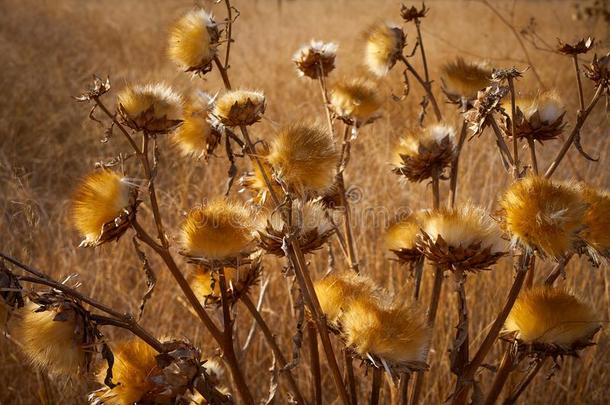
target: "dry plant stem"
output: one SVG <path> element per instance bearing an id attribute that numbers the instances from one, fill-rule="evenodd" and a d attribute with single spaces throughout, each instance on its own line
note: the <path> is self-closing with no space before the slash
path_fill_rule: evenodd
<path id="1" fill-rule="evenodd" d="M 227 29 L 226 27 L 227 35 L 227 40 L 225 52 L 225 60 L 224 65 L 225 69 L 229 69 L 229 59 L 232 40 L 232 7 L 229 0 L 224 1 L 227 11 Z"/>
<path id="2" fill-rule="evenodd" d="M 408 403 L 408 389 L 410 378 L 410 374 L 408 373 L 404 373 L 400 376 L 400 380 L 398 390 L 398 405 L 407 405 Z"/>
<path id="3" fill-rule="evenodd" d="M 335 133 L 332 118 L 330 107 L 330 103 L 329 101 L 327 88 L 323 70 L 321 64 L 318 67 L 318 79 L 320 86 L 321 93 L 323 98 L 324 107 L 327 120 L 327 124 L 330 132 L 333 137 L 335 137 Z"/>
<path id="4" fill-rule="evenodd" d="M 501 361 L 501 363 L 497 371 L 491 388 L 485 400 L 485 405 L 491 405 L 495 404 L 510 374 L 512 370 L 515 358 L 514 357 L 514 353 L 509 346 L 505 351 Z"/>
<path id="5" fill-rule="evenodd" d="M 467 364 L 469 360 L 469 325 L 468 310 L 466 298 L 465 287 L 466 276 L 463 270 L 454 270 L 454 277 L 456 285 L 456 301 L 458 313 L 458 323 L 455 340 L 453 347 L 451 370 L 457 375 L 459 375 Z"/>
<path id="6" fill-rule="evenodd" d="M 221 75 L 222 80 L 226 90 L 230 90 L 232 89 L 231 85 L 225 66 L 223 66 L 221 61 L 220 60 L 216 54 L 213 59 Z"/>
<path id="7" fill-rule="evenodd" d="M 459 160 L 462 149 L 466 138 L 467 130 L 467 125 L 465 120 L 463 118 L 455 156 L 451 164 L 450 185 L 450 207 L 454 207 L 456 198 L 457 188 L 457 183 L 459 167 Z"/>
<path id="8" fill-rule="evenodd" d="M 433 206 L 434 210 L 438 210 L 440 207 L 440 171 L 438 167 L 434 167 L 433 169 L 432 178 L 432 186 Z"/>
<path id="9" fill-rule="evenodd" d="M 345 372 L 347 381 L 347 385 L 349 389 L 350 398 L 351 402 L 351 405 L 358 405 L 357 386 L 355 376 L 354 374 L 353 359 L 347 349 L 343 350 L 345 365 Z"/>
<path id="10" fill-rule="evenodd" d="M 580 71 L 578 62 L 578 58 L 576 54 L 575 53 L 572 57 L 575 73 L 576 77 L 577 87 L 579 98 L 580 109 L 582 110 L 585 108 L 583 91 Z"/>
<path id="11" fill-rule="evenodd" d="M 538 175 L 539 173 L 538 165 L 537 160 L 535 142 L 530 135 L 529 137 L 528 135 L 528 142 L 530 153 L 532 168 L 535 174 Z"/>
<path id="12" fill-rule="evenodd" d="M 372 379 L 372 384 L 370 401 L 370 405 L 379 405 L 382 377 L 382 369 L 377 367 L 373 366 Z"/>
<path id="13" fill-rule="evenodd" d="M 516 136 L 516 124 L 514 118 L 511 121 L 511 132 L 513 147 L 513 163 L 514 177 L 517 178 L 519 177 L 520 169 L 518 140 Z M 512 117 L 516 116 L 516 109 L 515 96 L 514 79 L 510 76 L 507 81 L 510 93 L 511 107 Z"/>
<path id="14" fill-rule="evenodd" d="M 432 92 L 430 83 L 421 78 L 421 77 L 406 58 L 404 55 L 401 55 L 400 58 L 409 72 L 413 75 L 423 88 L 427 95 L 432 105 L 437 121 L 442 121 L 442 115 L 439 108 L 437 101 Z"/>
<path id="15" fill-rule="evenodd" d="M 268 344 L 272 350 L 278 362 L 280 367 L 284 368 L 287 364 L 286 359 L 278 345 L 272 332 L 253 302 L 247 294 L 244 294 L 241 298 L 241 300 L 258 324 Z M 303 397 L 293 376 L 291 370 L 282 369 L 282 374 L 284 374 L 288 382 L 291 391 L 297 403 L 302 404 L 307 404 Z"/>
<path id="16" fill-rule="evenodd" d="M 511 405 L 516 403 L 519 397 L 526 389 L 541 369 L 545 362 L 546 358 L 541 359 L 537 359 L 536 363 L 533 368 L 529 371 L 522 381 L 518 386 L 516 390 L 512 393 L 504 400 L 503 405 Z"/>
<path id="17" fill-rule="evenodd" d="M 545 178 L 550 178 L 553 174 L 565 156 L 567 152 L 580 132 L 581 129 L 593 108 L 594 108 L 603 93 L 603 85 L 599 85 L 593 97 L 586 108 L 578 111 L 577 116 L 576 123 L 570 134 L 558 154 L 545 173 Z"/>
<path id="18" fill-rule="evenodd" d="M 473 358 L 471 362 L 465 367 L 464 371 L 458 380 L 453 396 L 452 405 L 459 405 L 466 404 L 468 400 L 468 395 L 475 375 L 478 369 L 493 346 L 516 300 L 525 280 L 531 257 L 529 253 L 522 252 L 517 261 L 516 266 L 516 275 L 503 307 L 499 314 L 498 314 L 491 327 Z"/>
<path id="19" fill-rule="evenodd" d="M 416 19 L 415 22 L 417 33 L 417 35 L 420 51 L 422 58 L 422 62 L 424 70 L 424 74 L 425 82 L 430 86 L 429 72 L 427 62 L 427 60 L 424 47 L 422 34 L 421 33 L 421 27 L 420 29 L 421 21 L 418 19 Z"/>
<path id="20" fill-rule="evenodd" d="M 497 142 L 506 159 L 508 159 L 508 161 L 514 169 L 515 164 L 512 156 L 506 143 L 504 139 L 500 128 L 495 120 L 492 116 L 487 116 L 487 123 L 491 125 L 493 131 L 496 137 Z"/>
<path id="21" fill-rule="evenodd" d="M 234 348 L 233 329 L 233 322 L 231 318 L 231 309 L 228 302 L 228 295 L 224 267 L 218 268 L 219 278 L 219 284 L 221 295 L 223 318 L 223 343 L 221 346 L 223 349 L 223 355 L 231 371 L 231 375 L 235 386 L 239 394 L 241 401 L 245 404 L 254 404 L 254 399 L 247 385 L 243 372 L 238 363 Z"/>
<path id="22" fill-rule="evenodd" d="M 319 405 L 323 404 L 322 403 L 321 374 L 316 327 L 311 321 L 307 323 L 309 352 L 311 372 L 312 382 L 312 404 Z"/>
<path id="23" fill-rule="evenodd" d="M 560 259 L 558 263 L 554 266 L 552 270 L 549 274 L 544 281 L 544 284 L 548 286 L 552 286 L 560 275 L 564 273 L 566 265 L 570 260 L 574 254 L 570 254 L 565 257 Z"/>
<path id="24" fill-rule="evenodd" d="M 532 288 L 534 282 L 535 274 L 536 257 L 532 256 L 530 261 L 530 265 L 525 282 L 525 288 L 528 289 Z"/>

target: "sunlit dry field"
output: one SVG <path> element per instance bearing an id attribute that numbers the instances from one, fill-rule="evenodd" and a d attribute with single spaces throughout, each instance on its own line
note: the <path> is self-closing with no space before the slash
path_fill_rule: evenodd
<path id="1" fill-rule="evenodd" d="M 167 38 L 172 23 L 195 5 L 193 1 L 131 0 L 77 1 L 1 0 L 0 15 L 0 251 L 62 280 L 71 275 L 70 285 L 81 284 L 78 290 L 122 312 L 137 313 L 147 282 L 129 235 L 94 249 L 78 248 L 81 238 L 72 225 L 69 200 L 77 184 L 99 162 L 113 158 L 128 147 L 118 130 L 103 144 L 105 127 L 88 118 L 90 105 L 73 101 L 92 81 L 92 76 L 110 77 L 112 88 L 103 100 L 114 109 L 117 92 L 128 84 L 163 81 L 184 94 L 198 88 L 215 95 L 225 90 L 217 68 L 200 78 L 182 72 L 167 58 Z M 234 87 L 263 90 L 268 104 L 262 120 L 250 128 L 252 138 L 270 140 L 281 125 L 301 120 L 327 125 L 318 82 L 297 76 L 291 55 L 311 38 L 339 43 L 335 69 L 328 77 L 329 86 L 341 79 L 370 73 L 363 66 L 364 32 L 370 24 L 381 21 L 401 22 L 399 2 L 366 0 L 314 1 L 233 0 L 240 14 L 234 24 L 229 73 Z M 577 20 L 573 1 L 497 1 L 492 4 L 506 22 L 480 1 L 428 1 L 430 11 L 421 24 L 434 91 L 446 122 L 459 129 L 461 116 L 440 90 L 440 66 L 458 57 L 489 62 L 492 67 L 526 69 L 528 56 L 546 88 L 555 89 L 567 107 L 567 130 L 558 138 L 538 146 L 538 163 L 545 171 L 576 121 L 578 93 L 570 57 L 542 50 L 525 41 L 526 55 L 506 21 L 519 31 L 535 16 L 537 34 L 551 45 L 593 35 L 598 43 L 581 61 L 609 52 L 608 22 L 601 17 Z M 384 232 L 397 213 L 432 207 L 431 182 L 411 183 L 392 173 L 392 148 L 408 128 L 416 127 L 423 91 L 413 79 L 409 95 L 401 101 L 392 97 L 403 94 L 402 66 L 397 66 L 377 83 L 383 99 L 380 118 L 359 130 L 344 177 L 351 201 L 354 239 L 361 271 L 390 292 L 411 301 L 414 281 L 406 267 L 399 265 L 384 245 Z M 595 269 L 585 257 L 572 259 L 566 269 L 567 278 L 556 281 L 588 301 L 604 326 L 581 356 L 557 359 L 561 367 L 553 369 L 550 360 L 519 400 L 524 404 L 606 404 L 610 395 L 610 342 L 608 336 L 610 293 L 607 264 Z M 224 193 L 229 166 L 222 143 L 208 160 L 183 157 L 166 134 L 159 137 L 160 158 L 156 182 L 158 198 L 174 257 L 185 275 L 189 264 L 176 252 L 180 223 L 191 206 Z M 8 328 L 7 337 L 0 336 L 0 404 L 87 404 L 87 394 L 100 386 L 91 377 L 56 376 L 31 368 Z M 140 322 L 158 337 L 186 338 L 202 348 L 205 359 L 221 354 L 160 259 L 150 251 L 151 266 L 159 280 Z M 461 153 L 457 203 L 472 202 L 495 214 L 498 210 L 498 198 L 511 182 L 498 156 L 495 140 L 489 128 L 480 136 L 468 137 Z M 592 112 L 581 132 L 583 149 L 599 161 L 588 161 L 572 147 L 553 178 L 583 181 L 603 189 L 610 188 L 610 128 L 603 98 Z M 420 403 L 441 404 L 451 395 L 455 378 L 447 361 L 457 325 L 453 278 L 447 275 L 443 288 Z M 489 270 L 468 277 L 466 289 L 470 312 L 470 346 L 477 348 L 503 304 L 514 277 L 510 255 Z M 262 282 L 269 283 L 260 309 L 288 358 L 292 356 L 292 339 L 296 326 L 293 280 L 283 276 L 284 260 L 265 258 Z M 246 352 L 238 352 L 238 360 L 256 402 L 268 396 L 273 356 L 258 328 Z M 497 342 L 476 377 L 486 393 L 505 346 Z M 311 397 L 312 379 L 305 343 L 300 364 L 292 371 L 306 399 Z M 326 247 L 307 257 L 313 280 L 321 278 L 330 267 Z M 243 347 L 253 321 L 242 305 L 237 304 L 236 347 Z M 326 362 L 321 355 L 323 403 L 340 403 Z M 356 359 L 354 364 L 361 403 L 368 403 L 371 373 Z M 515 84 L 517 93 L 536 93 L 541 87 L 530 67 Z M 432 290 L 433 267 L 425 265 L 421 302 L 425 310 Z M 138 209 L 139 222 L 154 230 L 151 207 L 145 202 Z M 536 260 L 535 284 L 553 268 L 552 260 Z M 195 3 L 213 12 L 219 22 L 225 17 L 224 5 L 203 1 Z M 110 345 L 129 335 L 120 329 L 102 327 Z M 413 47 L 416 36 L 413 24 L 404 24 L 408 53 Z M 383 378 L 380 403 L 390 403 L 390 380 Z M 349 268 L 334 240 L 335 268 Z M 506 383 L 509 388 L 521 380 L 527 359 Z M 288 391 L 282 379 L 275 403 L 287 403 Z M 229 196 L 243 201 L 250 197 L 236 183 Z M 584 98 L 593 97 L 594 83 L 583 78 Z M 252 169 L 249 159 L 237 159 L 239 175 Z M 442 181 L 440 190 L 443 201 L 449 197 L 448 181 Z M 209 308 L 211 318 L 221 323 L 221 311 Z M 520 154 L 527 165 L 529 155 L 524 142 Z M 254 288 L 250 296 L 256 302 L 261 288 Z M 414 57 L 414 66 L 421 70 L 421 60 Z M 337 354 L 342 344 L 334 340 Z"/>

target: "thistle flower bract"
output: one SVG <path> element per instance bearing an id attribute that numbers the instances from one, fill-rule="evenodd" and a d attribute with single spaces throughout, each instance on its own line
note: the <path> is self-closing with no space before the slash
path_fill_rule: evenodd
<path id="1" fill-rule="evenodd" d="M 319 280 L 314 284 L 316 294 L 319 300 L 321 308 L 326 316 L 329 323 L 336 328 L 340 326 L 340 319 L 344 311 L 351 303 L 354 300 L 361 297 L 371 297 L 375 295 L 377 289 L 372 280 L 364 276 L 351 272 L 346 272 L 331 273 Z"/>
<path id="2" fill-rule="evenodd" d="M 151 347 L 143 341 L 137 338 L 118 343 L 113 350 L 114 357 L 113 374 L 113 380 L 117 385 L 113 388 L 105 387 L 93 393 L 91 397 L 99 399 L 99 403 L 107 405 L 124 405 L 138 403 L 150 392 L 155 388 L 154 377 L 159 375 L 161 371 L 157 364 L 156 357 L 158 353 Z M 106 368 L 102 366 L 97 375 L 98 381 L 103 384 L 106 377 Z"/>
<path id="3" fill-rule="evenodd" d="M 84 321 L 80 313 L 69 305 L 55 305 L 47 307 L 41 306 L 33 302 L 29 302 L 19 312 L 13 333 L 17 340 L 21 343 L 23 352 L 35 367 L 57 374 L 73 374 L 85 371 L 87 364 L 86 350 L 92 350 L 92 348 L 86 348 L 86 341 Z"/>
<path id="4" fill-rule="evenodd" d="M 292 211 L 292 223 L 296 232 L 295 236 L 298 240 L 303 253 L 310 253 L 320 248 L 328 239 L 334 231 L 333 225 L 326 215 L 324 208 L 320 202 L 308 201 L 294 207 Z M 267 252 L 279 256 L 284 256 L 284 252 L 283 248 L 285 235 L 289 234 L 290 228 L 284 221 L 280 212 L 276 210 L 269 215 L 266 226 L 263 230 L 259 232 L 259 236 L 261 247 Z"/>
<path id="5" fill-rule="evenodd" d="M 422 254 L 419 250 L 416 244 L 420 235 L 421 223 L 424 213 L 422 212 L 417 212 L 410 215 L 406 218 L 391 225 L 386 232 L 385 239 L 386 248 L 394 253 L 398 258 L 401 263 L 413 263 L 418 261 L 422 258 Z"/>
<path id="6" fill-rule="evenodd" d="M 495 264 L 500 257 L 505 254 L 506 250 L 502 242 L 499 228 L 486 211 L 473 205 L 464 205 L 454 209 L 444 208 L 434 211 L 427 212 L 422 219 L 422 227 L 423 233 L 418 243 L 420 248 L 428 259 L 449 270 L 463 270 L 467 271 L 484 270 Z"/>
<path id="7" fill-rule="evenodd" d="M 610 260 L 610 194 L 605 190 L 598 190 L 585 184 L 580 184 L 577 188 L 583 199 L 588 205 L 584 218 L 584 223 L 585 227 L 582 232 L 581 236 L 586 245 L 587 250 L 589 255 L 593 260 L 595 264 L 599 264 L 602 257 Z"/>
<path id="8" fill-rule="evenodd" d="M 504 194 L 500 201 L 503 217 L 503 225 L 512 236 L 513 243 L 518 243 L 531 250 L 537 250 L 540 254 L 558 258 L 574 250 L 579 240 L 578 235 L 582 228 L 587 205 L 576 190 L 569 186 L 556 183 L 539 176 L 530 176 L 513 183 Z"/>
<path id="9" fill-rule="evenodd" d="M 312 40 L 309 44 L 303 46 L 293 55 L 293 60 L 300 76 L 305 76 L 315 80 L 320 77 L 320 71 L 325 78 L 335 67 L 335 61 L 338 45 L 331 42 L 325 43 L 321 41 L 316 41 Z"/>
<path id="10" fill-rule="evenodd" d="M 333 184 L 338 158 L 338 154 L 332 137 L 326 130 L 318 126 L 297 123 L 282 128 L 273 140 L 266 160 L 272 167 L 277 179 L 287 187 L 289 191 L 301 195 L 318 194 L 329 188 Z"/>
<path id="11" fill-rule="evenodd" d="M 365 64 L 371 72 L 378 76 L 385 76 L 395 64 L 400 56 L 405 45 L 405 34 L 399 26 L 393 24 L 383 23 L 379 23 L 370 27 L 365 34 L 366 41 L 365 56 Z"/>
<path id="12" fill-rule="evenodd" d="M 574 349 L 588 345 L 591 338 L 600 326 L 599 319 L 592 308 L 580 299 L 563 289 L 546 286 L 538 286 L 521 292 L 514 305 L 505 323 L 505 332 L 515 332 L 518 340 L 524 343 L 558 346 L 564 349 Z"/>
<path id="13" fill-rule="evenodd" d="M 249 201 L 259 206 L 263 205 L 267 202 L 270 193 L 263 175 L 263 171 L 264 170 L 266 178 L 272 185 L 273 190 L 277 196 L 283 195 L 283 191 L 281 187 L 274 178 L 272 168 L 266 161 L 266 156 L 268 153 L 267 151 L 259 161 L 264 169 L 262 170 L 257 163 L 253 163 L 253 170 L 244 174 L 239 181 L 242 188 L 240 191 L 248 190 L 254 195 Z"/>
<path id="14" fill-rule="evenodd" d="M 12 313 L 16 309 L 24 306 L 24 301 L 22 292 L 22 288 L 16 275 L 14 275 L 0 260 L 0 331 L 3 329 Z"/>
<path id="15" fill-rule="evenodd" d="M 197 92 L 187 105 L 184 112 L 184 120 L 173 135 L 173 139 L 183 155 L 207 158 L 213 152 L 220 142 L 221 135 L 215 127 L 210 122 L 209 113 L 213 107 L 213 100 L 209 95 L 203 92 Z"/>
<path id="16" fill-rule="evenodd" d="M 263 93 L 259 91 L 241 90 L 235 90 L 227 92 L 218 98 L 213 111 L 213 115 L 223 124 L 230 127 L 237 126 L 249 126 L 259 121 L 265 110 L 265 97 Z"/>
<path id="17" fill-rule="evenodd" d="M 519 138 L 530 138 L 541 142 L 554 139 L 560 135 L 565 125 L 563 119 L 566 112 L 557 94 L 553 92 L 543 92 L 532 98 L 525 97 L 516 100 L 515 135 Z M 510 135 L 512 109 L 509 101 L 503 106 L 509 115 L 506 125 L 506 133 Z"/>
<path id="18" fill-rule="evenodd" d="M 216 54 L 219 36 L 219 32 L 216 24 L 212 16 L 202 9 L 191 11 L 182 17 L 175 25 L 170 34 L 168 52 L 170 59 L 175 62 L 178 66 L 186 71 L 190 71 L 200 73 L 205 73 L 211 70 L 211 64 Z"/>
<path id="19" fill-rule="evenodd" d="M 181 244 L 184 254 L 190 257 L 214 260 L 227 260 L 244 257 L 254 250 L 255 240 L 255 219 L 252 211 L 241 203 L 224 199 L 217 199 L 205 205 L 191 209 L 181 227 Z"/>
<path id="20" fill-rule="evenodd" d="M 227 300 L 230 302 L 236 302 L 243 294 L 247 294 L 251 288 L 258 282 L 261 271 L 262 270 L 260 256 L 258 256 L 251 263 L 244 265 L 233 267 L 225 267 L 223 268 L 227 290 Z M 198 299 L 206 305 L 214 305 L 219 306 L 221 302 L 220 273 L 217 269 L 213 269 L 205 266 L 198 266 L 193 273 L 191 279 L 190 283 L 193 290 Z"/>
<path id="21" fill-rule="evenodd" d="M 118 109 L 125 124 L 136 131 L 143 131 L 150 134 L 161 134 L 169 132 L 177 126 L 182 120 L 182 98 L 167 85 L 161 83 L 127 86 L 118 96 Z"/>
<path id="22" fill-rule="evenodd" d="M 374 82 L 363 78 L 358 78 L 337 83 L 332 89 L 330 95 L 330 104 L 335 114 L 348 123 L 360 126 L 365 124 L 374 118 L 382 103 L 377 86 Z"/>
<path id="23" fill-rule="evenodd" d="M 116 172 L 104 169 L 90 174 L 81 181 L 72 198 L 72 217 L 74 225 L 84 238 L 80 246 L 96 246 L 109 241 L 118 240 L 129 226 L 135 215 L 137 202 L 136 197 L 136 190 L 128 185 L 124 178 Z"/>
<path id="24" fill-rule="evenodd" d="M 430 331 L 426 325 L 425 318 L 419 310 L 403 305 L 397 305 L 383 306 L 366 298 L 364 299 L 357 299 L 350 303 L 342 317 L 342 322 L 347 345 L 353 348 L 364 360 L 370 355 L 392 363 L 411 363 L 420 367 L 424 363 L 430 340 Z"/>
<path id="25" fill-rule="evenodd" d="M 435 172 L 440 175 L 445 168 L 449 166 L 453 159 L 456 152 L 455 141 L 455 132 L 453 128 L 445 125 L 435 124 L 424 129 L 411 132 L 401 139 L 394 153 L 393 163 L 394 167 L 393 171 L 397 174 L 405 176 L 409 181 L 419 182 L 432 177 Z"/>
<path id="26" fill-rule="evenodd" d="M 459 56 L 455 61 L 444 65 L 441 70 L 442 89 L 445 93 L 451 102 L 462 104 L 464 99 L 468 104 L 477 99 L 477 92 L 491 85 L 491 77 L 492 71 L 484 64 L 467 62 Z"/>

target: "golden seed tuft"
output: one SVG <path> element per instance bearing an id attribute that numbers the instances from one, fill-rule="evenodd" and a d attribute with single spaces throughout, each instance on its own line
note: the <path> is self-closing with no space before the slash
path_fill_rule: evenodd
<path id="1" fill-rule="evenodd" d="M 118 104 L 118 109 L 125 124 L 136 131 L 142 131 L 152 134 L 160 134 L 169 132 L 177 126 L 182 121 L 183 107 L 183 102 L 181 96 L 168 86 L 161 83 L 128 86 L 120 92 L 117 98 Z"/>
<path id="2" fill-rule="evenodd" d="M 397 25 L 385 23 L 379 23 L 370 27 L 365 34 L 366 41 L 365 54 L 365 64 L 371 72 L 378 76 L 385 76 L 395 64 L 398 59 L 402 54 L 405 43 L 405 35 L 402 30 Z"/>
<path id="3" fill-rule="evenodd" d="M 201 92 L 197 92 L 189 102 L 185 108 L 183 121 L 172 136 L 174 142 L 184 156 L 192 156 L 200 158 L 206 158 L 213 152 L 220 142 L 221 134 L 212 125 L 210 121 L 209 113 L 213 107 L 213 103 L 211 98 L 207 93 Z"/>
<path id="4" fill-rule="evenodd" d="M 135 212 L 135 191 L 130 187 L 122 176 L 113 171 L 104 169 L 90 174 L 83 179 L 72 196 L 72 219 L 76 228 L 85 239 L 82 243 L 83 246 L 95 246 L 110 240 L 118 239 L 127 228 L 130 219 Z"/>
<path id="5" fill-rule="evenodd" d="M 522 291 L 508 317 L 505 323 L 505 332 L 516 332 L 516 338 L 525 343 L 540 343 L 559 346 L 566 348 L 571 348 L 575 345 L 586 343 L 600 326 L 597 316 L 592 307 L 564 289 L 547 286 L 538 286 L 527 290 Z"/>
<path id="6" fill-rule="evenodd" d="M 515 100 L 516 111 L 515 124 L 515 133 L 518 138 L 529 138 L 541 142 L 554 139 L 560 136 L 565 125 L 563 119 L 566 112 L 564 107 L 557 93 L 552 91 L 547 91 L 541 93 L 534 97 L 522 97 Z M 509 116 L 506 120 L 506 133 L 511 134 L 511 130 L 512 108 L 510 104 L 510 100 L 505 100 L 502 106 Z"/>
<path id="7" fill-rule="evenodd" d="M 422 212 L 415 212 L 406 218 L 396 222 L 389 227 L 385 235 L 385 244 L 386 248 L 395 253 L 401 263 L 410 263 L 418 261 L 422 256 L 421 252 L 418 250 L 417 243 L 420 235 L 421 223 L 424 213 Z"/>
<path id="8" fill-rule="evenodd" d="M 477 93 L 491 84 L 491 69 L 484 64 L 478 63 L 466 62 L 462 57 L 458 57 L 455 61 L 445 64 L 441 69 L 442 89 L 450 100 L 455 103 L 461 103 L 461 99 L 471 102 L 477 99 Z"/>
<path id="9" fill-rule="evenodd" d="M 503 217 L 503 224 L 512 237 L 513 243 L 518 243 L 531 250 L 537 250 L 540 254 L 557 258 L 561 257 L 574 250 L 579 240 L 578 235 L 582 228 L 587 205 L 578 192 L 568 185 L 556 183 L 542 177 L 532 175 L 513 183 L 504 194 L 500 201 Z"/>
<path id="10" fill-rule="evenodd" d="M 213 115 L 223 124 L 230 127 L 237 126 L 249 126 L 259 121 L 264 113 L 266 105 L 265 97 L 263 93 L 259 91 L 243 90 L 234 90 L 227 92 L 218 98 L 213 111 Z"/>
<path id="11" fill-rule="evenodd" d="M 191 209 L 181 227 L 181 244 L 184 254 L 189 256 L 217 260 L 236 258 L 246 255 L 254 250 L 255 240 L 255 220 L 253 212 L 246 206 L 239 202 L 223 199 L 217 199 L 205 205 Z"/>
<path id="12" fill-rule="evenodd" d="M 580 235 L 588 247 L 589 254 L 598 265 L 601 257 L 610 259 L 610 195 L 607 190 L 599 190 L 585 184 L 578 184 L 577 189 L 583 200 L 589 205 L 584 217 L 584 223 L 585 227 Z"/>
<path id="13" fill-rule="evenodd" d="M 189 71 L 205 73 L 211 69 L 211 64 L 216 53 L 218 44 L 219 34 L 217 26 L 212 16 L 202 9 L 191 11 L 178 20 L 171 31 L 169 38 L 168 54 L 171 60 L 175 63 L 182 69 Z"/>
<path id="14" fill-rule="evenodd" d="M 330 103 L 333 110 L 339 117 L 356 125 L 363 125 L 375 116 L 381 106 L 382 102 L 377 85 L 373 81 L 362 78 L 357 78 L 347 81 L 339 82 L 331 89 L 330 98 Z"/>
<path id="15" fill-rule="evenodd" d="M 335 59 L 338 46 L 331 42 L 327 43 L 312 40 L 310 43 L 303 46 L 294 54 L 293 59 L 298 71 L 299 75 L 308 77 L 312 79 L 318 79 L 321 71 L 324 77 L 328 75 L 335 67 Z"/>
<path id="16" fill-rule="evenodd" d="M 320 194 L 333 184 L 338 159 L 338 155 L 334 141 L 329 133 L 320 126 L 297 123 L 282 128 L 272 142 L 270 152 L 267 156 L 267 161 L 272 167 L 275 175 L 278 180 L 286 185 L 289 191 L 301 195 Z"/>

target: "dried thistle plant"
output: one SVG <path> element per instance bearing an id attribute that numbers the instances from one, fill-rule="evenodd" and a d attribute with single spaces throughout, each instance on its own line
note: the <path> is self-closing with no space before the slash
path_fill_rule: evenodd
<path id="1" fill-rule="evenodd" d="M 182 122 L 183 112 L 183 98 L 167 85 L 160 83 L 128 86 L 117 96 L 118 109 L 124 124 L 137 131 L 143 131 L 149 134 L 163 134 L 172 130 Z"/>
<path id="2" fill-rule="evenodd" d="M 218 44 L 220 33 L 212 15 L 202 9 L 197 9 L 186 14 L 177 21 L 171 32 L 169 39 L 168 54 L 170 59 L 183 70 L 200 74 L 204 74 L 212 69 L 212 62 L 217 52 Z"/>
<path id="3" fill-rule="evenodd" d="M 249 126 L 259 121 L 265 111 L 265 97 L 263 93 L 259 91 L 245 90 L 233 90 L 221 95 L 216 101 L 213 111 L 213 115 L 224 125 L 229 127 L 242 126 Z"/>
<path id="4" fill-rule="evenodd" d="M 385 76 L 392 68 L 402 54 L 403 49 L 405 45 L 405 35 L 401 28 L 394 24 L 386 23 L 380 23 L 370 26 L 365 34 L 366 43 L 365 52 L 365 64 L 371 72 L 378 76 Z"/>
<path id="5" fill-rule="evenodd" d="M 491 83 L 492 70 L 485 64 L 480 63 L 468 62 L 461 57 L 457 57 L 455 61 L 443 65 L 441 74 L 442 88 L 449 100 L 454 103 L 467 106 L 477 99 L 478 92 L 488 87 Z"/>
<path id="6" fill-rule="evenodd" d="M 199 91 L 197 91 L 186 104 L 182 123 L 172 135 L 173 140 L 183 155 L 207 159 L 214 151 L 220 142 L 221 138 L 221 134 L 216 127 L 212 126 L 210 114 L 214 104 L 214 100 L 209 94 Z"/>
<path id="7" fill-rule="evenodd" d="M 336 84 L 331 88 L 330 97 L 330 104 L 332 109 L 336 115 L 350 125 L 361 126 L 375 119 L 377 113 L 380 108 L 382 103 L 377 86 L 373 81 L 362 78 L 356 78 L 347 81 L 343 81 Z"/>
<path id="8" fill-rule="evenodd" d="M 336 43 L 317 41 L 312 40 L 309 44 L 303 45 L 294 55 L 292 59 L 296 66 L 298 72 L 300 76 L 304 76 L 313 79 L 317 79 L 321 76 L 323 77 L 328 76 L 329 73 L 335 69 L 335 60 L 338 47 Z"/>
<path id="9" fill-rule="evenodd" d="M 541 142 L 555 139 L 561 135 L 565 126 L 563 119 L 566 112 L 559 97 L 555 92 L 548 91 L 540 93 L 532 98 L 524 97 L 516 100 L 515 135 L 519 138 L 530 139 Z M 510 107 L 503 106 L 508 115 L 506 120 L 505 131 L 508 135 L 512 135 L 511 130 L 512 111 Z"/>

